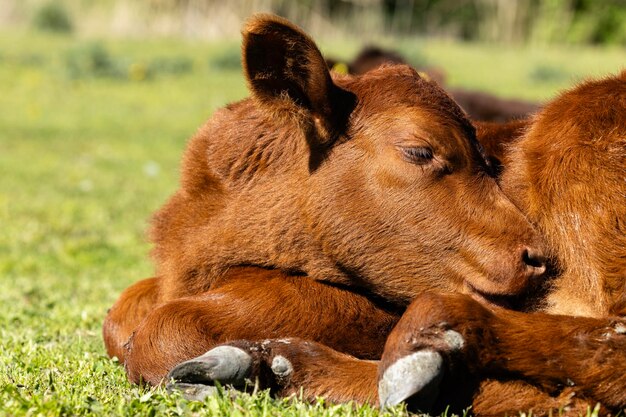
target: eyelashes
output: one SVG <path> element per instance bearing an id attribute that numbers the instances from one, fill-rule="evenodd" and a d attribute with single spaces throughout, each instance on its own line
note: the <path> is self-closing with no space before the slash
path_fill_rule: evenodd
<path id="1" fill-rule="evenodd" d="M 450 162 L 435 156 L 433 149 L 427 146 L 398 146 L 404 160 L 414 165 L 424 168 L 428 168 L 428 171 L 433 173 L 438 177 L 442 177 L 451 174 L 454 170 Z"/>
<path id="2" fill-rule="evenodd" d="M 427 147 L 400 147 L 401 151 L 404 157 L 407 161 L 418 165 L 422 165 L 430 163 L 433 160 L 434 156 L 432 149 Z"/>

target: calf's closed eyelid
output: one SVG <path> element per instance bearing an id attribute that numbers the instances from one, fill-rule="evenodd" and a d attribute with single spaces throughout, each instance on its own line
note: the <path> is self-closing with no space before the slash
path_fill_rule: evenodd
<path id="1" fill-rule="evenodd" d="M 421 146 L 412 146 L 408 147 L 402 146 L 398 147 L 403 156 L 408 162 L 420 165 L 427 164 L 431 162 L 434 158 L 434 154 L 433 150 L 429 147 Z"/>

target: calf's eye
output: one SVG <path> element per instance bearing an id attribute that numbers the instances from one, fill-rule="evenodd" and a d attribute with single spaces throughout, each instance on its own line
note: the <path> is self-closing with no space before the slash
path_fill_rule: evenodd
<path id="1" fill-rule="evenodd" d="M 407 161 L 416 164 L 421 165 L 429 163 L 433 160 L 434 155 L 432 149 L 425 147 L 402 147 L 401 150 L 404 157 Z"/>

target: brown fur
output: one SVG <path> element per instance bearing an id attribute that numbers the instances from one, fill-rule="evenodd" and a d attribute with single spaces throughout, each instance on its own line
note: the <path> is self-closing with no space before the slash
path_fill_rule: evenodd
<path id="1" fill-rule="evenodd" d="M 526 131 L 530 125 L 530 119 L 521 119 L 507 122 L 508 123 L 484 122 L 473 122 L 476 130 L 477 137 L 485 152 L 490 162 L 499 176 L 503 168 L 503 160 L 509 149 Z"/>
<path id="2" fill-rule="evenodd" d="M 322 72 L 309 80 L 285 81 L 284 91 L 272 85 L 291 76 L 268 72 L 258 76 L 270 87 L 250 81 L 253 97 L 219 111 L 190 142 L 184 158 L 181 188 L 155 217 L 153 232 L 158 275 L 164 277 L 163 299 L 171 299 L 208 290 L 215 279 L 231 266 L 255 265 L 303 273 L 314 279 L 361 287 L 402 305 L 425 288 L 459 290 L 465 285 L 462 276 L 476 278 L 472 285 L 494 293 L 520 292 L 526 285 L 526 264 L 520 261 L 525 247 L 536 248 L 542 244 L 516 208 L 510 204 L 486 170 L 484 158 L 476 146 L 474 130 L 457 106 L 436 85 L 423 80 L 409 67 L 386 67 L 359 77 L 336 78 L 333 85 L 317 51 L 313 58 L 307 56 L 315 44 L 306 47 L 296 43 L 295 57 L 287 62 L 311 61 L 317 68 L 279 70 L 307 75 Z M 432 162 L 421 165 L 409 163 L 400 149 L 408 147 L 429 147 L 436 155 Z M 326 120 L 324 108 L 345 107 L 356 98 L 358 102 L 347 121 Z M 306 94 L 322 97 L 330 102 L 314 104 Z M 297 83 L 305 83 L 310 91 L 302 92 Z M 254 20 L 247 31 L 256 30 Z M 445 261 L 438 253 L 447 253 Z"/>
<path id="3" fill-rule="evenodd" d="M 295 347 L 285 354 L 300 368 L 289 385 L 279 380 L 279 392 L 305 385 L 333 398 L 373 399 L 371 377 L 355 378 L 354 385 L 347 387 L 344 375 L 372 375 L 373 364 L 356 358 L 374 358 L 381 353 L 382 342 L 408 302 L 427 291 L 468 293 L 482 301 L 527 294 L 537 283 L 541 240 L 519 210 L 500 190 L 477 143 L 471 126 L 451 100 L 437 86 L 422 79 L 408 67 L 384 67 L 360 77 L 331 77 L 314 43 L 291 24 L 275 17 L 260 16 L 250 22 L 244 32 L 244 65 L 253 97 L 219 111 L 190 142 L 183 163 L 181 188 L 155 217 L 153 231 L 158 278 L 127 289 L 106 319 L 104 331 L 108 352 L 123 356 L 131 380 L 158 383 L 174 364 L 202 353 L 213 345 L 238 339 L 299 337 L 326 344 L 315 351 L 318 359 L 337 364 L 336 370 L 326 372 L 307 359 L 312 351 Z M 435 158 L 410 162 L 402 148 L 431 148 Z M 527 188 L 515 185 L 514 178 L 529 179 L 507 173 L 502 178 L 515 199 L 523 199 Z M 561 276 L 552 286 L 553 294 L 573 288 Z M 519 143 L 520 149 L 546 115 L 547 109 Z M 136 330 L 124 354 L 120 344 L 135 326 Z M 568 262 L 561 259 L 558 246 L 552 251 L 563 267 Z M 556 310 L 559 304 L 549 297 L 547 305 Z M 606 401 L 602 393 L 590 392 L 590 396 Z M 541 389 L 550 387 L 528 375 Z M 545 231 L 545 224 L 529 215 Z M 615 284 L 610 279 L 601 290 Z"/>
<path id="4" fill-rule="evenodd" d="M 558 260 L 562 273 L 554 285 L 548 300 L 548 311 L 553 313 L 601 317 L 607 315 L 612 305 L 623 295 L 626 275 L 626 202 L 626 83 L 626 71 L 619 76 L 582 84 L 549 103 L 535 118 L 529 130 L 511 150 L 505 161 L 506 168 L 502 182 L 505 190 L 548 240 L 554 258 Z"/>
<path id="5" fill-rule="evenodd" d="M 626 326 L 626 320 L 615 318 L 603 319 L 553 315 L 544 313 L 521 313 L 497 308 L 492 311 L 468 297 L 460 294 L 448 295 L 424 294 L 415 300 L 388 338 L 380 369 L 384 370 L 398 358 L 416 350 L 433 349 L 450 356 L 450 368 L 444 384 L 452 384 L 451 389 L 459 391 L 462 380 L 454 375 L 459 372 L 463 375 L 469 374 L 481 380 L 492 379 L 502 380 L 521 379 L 547 393 L 559 396 L 569 385 L 568 391 L 578 398 L 587 398 L 592 405 L 597 401 L 614 410 L 626 407 L 626 376 L 621 372 L 614 371 L 626 368 L 626 336 L 620 328 Z M 464 347 L 459 353 L 451 351 L 441 336 L 446 329 L 454 329 L 464 337 Z"/>
<path id="6" fill-rule="evenodd" d="M 109 310 L 103 325 L 103 336 L 108 355 L 111 357 L 117 357 L 123 361 L 124 357 L 124 346 L 128 340 L 130 335 L 138 326 L 141 322 L 158 304 L 160 296 L 160 282 L 159 278 L 148 278 L 140 281 L 127 288 L 120 296 L 114 305 Z"/>
<path id="7" fill-rule="evenodd" d="M 464 296 L 431 296 L 431 300 L 417 299 L 389 338 L 381 369 L 404 352 L 416 350 L 403 342 L 418 339 L 432 344 L 433 336 L 428 334 L 429 323 L 444 323 L 465 335 L 467 348 L 460 363 L 471 368 L 470 373 L 479 378 L 522 379 L 553 395 L 584 399 L 580 405 L 568 404 L 575 411 L 586 402 L 593 406 L 598 400 L 605 407 L 616 410 L 626 407 L 626 383 L 622 370 L 626 368 L 624 320 L 610 315 L 624 315 L 626 241 L 622 223 L 626 216 L 626 109 L 626 71 L 618 76 L 585 83 L 565 93 L 547 105 L 507 147 L 503 157 L 505 169 L 502 179 L 503 188 L 547 238 L 552 257 L 558 264 L 559 273 L 549 286 L 542 310 L 548 313 L 569 315 L 524 314 L 498 309 L 490 311 Z M 474 411 L 489 415 L 496 410 L 513 412 L 519 403 L 507 401 L 495 404 L 479 392 L 474 399 Z M 490 392 L 511 391 L 509 382 L 499 388 L 491 387 Z M 528 401 L 521 392 L 513 398 Z M 536 403 L 544 408 L 549 402 Z"/>
<path id="8" fill-rule="evenodd" d="M 585 83 L 562 95 L 546 107 L 507 147 L 502 185 L 549 238 L 552 256 L 558 261 L 560 272 L 548 288 L 546 303 L 536 305 L 544 311 L 530 314 L 501 309 L 478 297 L 481 303 L 465 295 L 422 294 L 414 301 L 389 336 L 379 370 L 383 371 L 399 358 L 418 350 L 433 349 L 446 355 L 449 367 L 436 406 L 444 407 L 461 399 L 460 406 L 473 404 L 473 411 L 480 415 L 496 415 L 532 409 L 534 415 L 548 415 L 556 408 L 562 408 L 566 415 L 579 415 L 600 401 L 602 415 L 626 407 L 626 382 L 622 370 L 626 368 L 626 320 L 612 315 L 624 315 L 625 241 L 620 221 L 626 217 L 626 203 L 618 198 L 626 195 L 626 72 L 619 76 Z M 460 351 L 452 351 L 441 335 L 450 328 L 463 335 L 464 345 Z M 486 125 L 478 130 L 490 135 L 487 142 L 509 129 Z M 353 372 L 360 368 L 366 373 L 372 365 L 354 360 L 347 367 Z M 306 364 L 297 377 L 305 380 L 313 365 L 299 357 L 298 362 Z M 521 126 L 509 126 L 515 133 Z M 359 398 L 366 397 L 367 392 L 359 392 Z M 565 312 L 567 316 L 554 313 Z"/>
<path id="9" fill-rule="evenodd" d="M 400 314 L 361 295 L 325 283 L 313 281 L 306 277 L 292 276 L 280 272 L 247 267 L 231 269 L 211 290 L 198 295 L 180 298 L 166 303 L 157 308 L 141 321 L 132 337 L 129 351 L 124 356 L 129 378 L 135 382 L 143 381 L 156 385 L 174 365 L 203 353 L 218 344 L 238 339 L 257 340 L 267 338 L 297 337 L 317 341 L 337 350 L 367 359 L 376 359 L 380 357 L 387 336 L 399 318 Z"/>
<path id="10" fill-rule="evenodd" d="M 334 403 L 353 401 L 360 403 L 377 404 L 377 394 L 376 389 L 377 383 L 378 361 L 358 359 L 332 349 L 320 343 L 298 338 L 286 338 L 255 342 L 241 340 L 230 342 L 229 345 L 238 347 L 251 353 L 256 369 L 252 372 L 260 381 L 262 386 L 269 388 L 278 396 L 302 395 L 302 398 L 312 401 L 320 397 Z M 272 360 L 279 355 L 288 359 L 295 370 L 306 370 L 306 372 L 297 371 L 290 375 L 278 376 L 271 371 Z"/>
<path id="11" fill-rule="evenodd" d="M 416 295 L 426 290 L 477 292 L 488 294 L 519 294 L 525 292 L 542 271 L 528 262 L 528 257 L 541 258 L 541 240 L 517 208 L 501 192 L 476 141 L 473 128 L 460 110 L 437 85 L 424 80 L 407 66 L 384 67 L 360 77 L 332 78 L 315 43 L 292 24 L 275 17 L 261 16 L 249 22 L 244 33 L 243 57 L 252 97 L 217 112 L 189 143 L 183 162 L 181 188 L 154 217 L 152 234 L 158 276 L 153 296 L 163 306 L 152 312 L 134 336 L 126 365 L 130 373 L 154 383 L 175 363 L 208 344 L 224 341 L 221 337 L 207 338 L 205 343 L 165 355 L 154 350 L 185 330 L 186 310 L 178 312 L 182 297 L 206 297 L 233 267 L 250 265 L 290 272 L 302 281 L 315 280 L 342 286 L 385 302 L 398 312 Z M 106 320 L 104 332 L 109 352 L 122 356 L 121 340 L 145 315 L 145 309 L 132 311 L 133 289 L 123 295 Z M 180 315 L 179 330 L 163 330 L 163 315 L 168 319 Z M 216 315 L 220 307 L 199 304 L 194 314 Z M 413 160 L 406 150 L 427 150 L 432 156 Z M 287 332 L 282 336 L 308 336 L 308 329 Z M 241 308 L 242 321 L 250 321 L 251 311 Z M 133 317 L 120 324 L 127 307 Z M 260 322 L 258 336 L 267 334 Z M 362 311 L 364 317 L 379 314 Z"/>

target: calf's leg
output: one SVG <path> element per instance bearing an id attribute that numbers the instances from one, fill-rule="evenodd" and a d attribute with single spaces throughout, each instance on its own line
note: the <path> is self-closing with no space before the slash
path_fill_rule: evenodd
<path id="1" fill-rule="evenodd" d="M 261 388 L 271 390 L 274 395 L 285 397 L 295 395 L 309 401 L 321 396 L 328 401 L 336 403 L 351 401 L 362 404 L 379 405 L 378 361 L 362 360 L 336 351 L 318 343 L 295 338 L 288 338 L 253 342 L 242 340 L 218 346 L 198 357 L 177 365 L 169 375 L 188 397 L 200 399 L 214 392 L 213 386 L 216 380 L 223 384 L 231 384 L 239 388 L 258 382 Z M 522 411 L 538 416 L 558 415 L 571 417 L 583 415 L 596 404 L 579 398 L 570 390 L 565 390 L 558 395 L 553 396 L 525 382 L 485 380 L 480 383 L 470 397 L 463 395 L 457 387 L 439 393 L 438 397 L 431 391 L 431 398 L 409 398 L 408 408 L 413 411 L 424 410 L 425 401 L 433 405 L 429 409 L 438 415 L 448 409 L 451 413 L 460 414 L 471 406 L 472 414 L 479 416 L 490 416 L 515 415 Z M 410 384 L 410 375 L 405 375 L 404 384 Z"/>
<path id="2" fill-rule="evenodd" d="M 175 365 L 200 355 L 219 344 L 242 339 L 256 341 L 271 338 L 297 337 L 319 342 L 339 351 L 361 358 L 371 359 L 380 357 L 387 336 L 399 318 L 399 314 L 382 307 L 364 296 L 301 276 L 291 276 L 280 272 L 253 268 L 246 268 L 218 283 L 214 288 L 200 295 L 178 299 L 165 303 L 151 312 L 139 326 L 129 341 L 125 364 L 130 380 L 136 382 L 143 381 L 157 385 Z"/>
<path id="3" fill-rule="evenodd" d="M 626 407 L 626 373 L 615 370 L 626 370 L 626 322 L 618 318 L 598 319 L 551 315 L 540 313 L 527 314 L 501 309 L 490 310 L 467 296 L 458 294 L 424 294 L 415 300 L 389 336 L 381 362 L 381 383 L 386 394 L 382 401 L 394 403 L 415 395 L 419 396 L 422 389 L 445 389 L 449 385 L 458 385 L 463 382 L 454 375 L 468 375 L 480 381 L 488 379 L 520 379 L 531 383 L 545 392 L 557 395 L 567 389 L 578 397 L 600 402 L 611 410 Z M 436 371 L 425 377 L 416 372 L 410 376 L 414 390 L 405 390 L 406 382 L 398 379 L 393 370 L 412 360 L 420 360 L 422 366 L 436 366 Z M 393 395 L 401 389 L 403 395 Z"/>
<path id="4" fill-rule="evenodd" d="M 109 310 L 103 324 L 103 338 L 107 352 L 110 357 L 116 357 L 123 363 L 125 359 L 125 350 L 124 346 L 127 342 L 131 334 L 141 322 L 159 303 L 159 287 L 160 279 L 156 277 L 142 280 L 127 288 L 120 296 L 116 302 Z"/>
<path id="5" fill-rule="evenodd" d="M 588 412 L 595 408 L 596 402 L 592 400 L 578 397 L 575 391 L 570 388 L 566 388 L 557 394 L 552 395 L 526 382 L 518 380 L 508 381 L 486 380 L 480 383 L 479 388 L 472 400 L 472 415 L 486 417 L 498 417 L 508 415 L 519 415 L 521 411 L 539 417 L 545 416 L 578 417 L 588 415 Z M 607 415 L 608 410 L 600 407 L 600 415 Z M 442 398 L 437 400 L 441 402 Z"/>
<path id="6" fill-rule="evenodd" d="M 168 378 L 173 380 L 188 394 L 190 389 L 197 393 L 200 385 L 207 387 L 206 392 L 211 392 L 211 387 L 217 380 L 222 384 L 229 384 L 239 388 L 256 383 L 263 389 L 269 388 L 274 395 L 285 397 L 295 395 L 311 401 L 320 396 L 331 402 L 352 402 L 377 404 L 377 382 L 378 362 L 359 359 L 332 349 L 322 344 L 297 338 L 285 338 L 253 342 L 245 340 L 234 341 L 215 347 L 202 355 L 178 365 L 169 373 Z"/>

